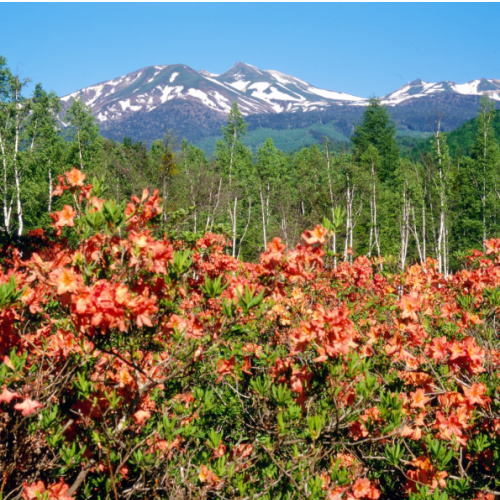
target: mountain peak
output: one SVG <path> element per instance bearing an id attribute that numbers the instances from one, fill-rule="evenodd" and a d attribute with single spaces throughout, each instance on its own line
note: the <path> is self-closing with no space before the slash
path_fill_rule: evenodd
<path id="1" fill-rule="evenodd" d="M 233 65 L 231 69 L 238 69 L 251 70 L 256 71 L 260 73 L 262 71 L 257 67 L 248 63 L 242 62 L 243 61 L 238 61 Z"/>
<path id="2" fill-rule="evenodd" d="M 220 75 L 219 74 L 220 81 L 227 81 L 242 80 L 259 78 L 263 73 L 260 69 L 252 65 L 242 62 L 237 62 L 228 70 Z"/>

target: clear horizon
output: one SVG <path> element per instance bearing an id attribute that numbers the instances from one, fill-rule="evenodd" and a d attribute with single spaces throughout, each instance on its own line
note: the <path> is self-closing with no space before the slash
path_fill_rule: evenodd
<path id="1" fill-rule="evenodd" d="M 0 13 L 8 22 L 0 33 L 0 53 L 14 72 L 62 96 L 82 88 L 123 75 L 146 66 L 183 63 L 197 70 L 221 73 L 240 61 L 265 69 L 273 69 L 295 76 L 318 87 L 352 94 L 363 97 L 382 96 L 397 89 L 413 80 L 466 82 L 478 78 L 500 78 L 500 43 L 498 35 L 499 4 L 471 3 L 402 4 L 372 3 L 331 4 L 315 3 L 212 3 L 192 4 L 66 3 L 46 4 L 0 3 Z"/>

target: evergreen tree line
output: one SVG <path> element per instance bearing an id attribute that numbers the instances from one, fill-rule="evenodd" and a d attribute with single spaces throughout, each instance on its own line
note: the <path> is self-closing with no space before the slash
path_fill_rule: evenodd
<path id="1" fill-rule="evenodd" d="M 484 240 L 498 235 L 498 177 L 500 162 L 500 147 L 493 126 L 495 111 L 489 100 L 482 101 L 477 120 L 477 131 L 473 146 L 466 154 L 450 155 L 446 136 L 437 125 L 430 152 L 421 154 L 417 162 L 401 156 L 395 140 L 395 129 L 384 107 L 376 100 L 371 101 L 354 133 L 351 152 L 338 152 L 328 141 L 287 154 L 280 151 L 269 138 L 254 152 L 243 145 L 246 123 L 234 103 L 213 157 L 208 159 L 203 151 L 185 141 L 178 145 L 171 136 L 153 142 L 151 147 L 125 138 L 121 143 L 102 138 L 88 107 L 76 100 L 62 113 L 59 98 L 38 85 L 29 99 L 23 95 L 27 82 L 11 73 L 4 58 L 0 58 L 0 187 L 1 204 L 0 233 L 3 240 L 24 236 L 30 229 L 50 226 L 49 213 L 62 203 L 51 194 L 58 175 L 75 165 L 109 195 L 121 202 L 146 188 L 159 189 L 163 202 L 162 220 L 166 231 L 185 238 L 195 238 L 205 231 L 224 232 L 232 242 L 231 252 L 235 257 L 254 258 L 277 235 L 289 246 L 296 244 L 305 229 L 321 224 L 331 230 L 330 251 L 332 263 L 352 259 L 355 253 L 384 258 L 384 265 L 394 268 L 431 257 L 437 259 L 440 270 L 446 274 L 457 265 L 457 258 L 468 249 L 481 246 Z"/>

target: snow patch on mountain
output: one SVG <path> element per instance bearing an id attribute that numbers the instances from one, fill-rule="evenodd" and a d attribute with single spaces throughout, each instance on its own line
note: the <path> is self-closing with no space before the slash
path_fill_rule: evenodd
<path id="1" fill-rule="evenodd" d="M 176 97 L 179 97 L 184 88 L 184 86 L 172 86 L 174 87 L 167 86 L 163 87 L 163 89 L 160 85 L 159 88 L 161 91 L 160 103 L 164 103 Z"/>
<path id="2" fill-rule="evenodd" d="M 213 78 L 219 76 L 218 74 L 212 73 L 205 70 L 200 70 L 199 74 L 200 73 L 203 76 L 207 77 L 211 77 Z"/>
<path id="3" fill-rule="evenodd" d="M 474 80 L 463 84 L 455 84 L 453 87 L 455 91 L 461 94 L 468 95 L 478 95 L 478 93 L 477 89 L 479 81 L 478 80 Z"/>
<path id="4" fill-rule="evenodd" d="M 242 91 L 246 91 L 248 86 L 252 83 L 251 81 L 241 80 L 236 80 L 233 82 L 229 83 L 229 85 L 237 90 Z"/>
<path id="5" fill-rule="evenodd" d="M 222 96 L 219 92 L 213 91 L 206 93 L 201 91 L 197 89 L 188 89 L 187 94 L 201 101 L 205 105 L 212 109 L 217 110 L 217 111 L 222 109 L 227 112 L 231 109 L 231 105 L 230 101 Z"/>
<path id="6" fill-rule="evenodd" d="M 126 100 L 119 101 L 118 103 L 121 107 L 122 111 L 125 111 L 130 109 L 132 111 L 139 111 L 142 107 L 141 105 L 137 106 L 131 105 L 130 99 L 126 99 Z"/>
<path id="7" fill-rule="evenodd" d="M 346 101 L 366 101 L 366 99 L 345 93 L 326 90 L 320 89 L 314 87 L 308 86 L 307 88 L 308 92 L 312 93 L 324 98 L 333 100 Z"/>
<path id="8" fill-rule="evenodd" d="M 272 77 L 280 83 L 284 84 L 285 85 L 292 83 L 299 83 L 303 85 L 308 86 L 308 83 L 295 77 L 285 74 L 276 70 L 265 70 L 265 72 L 272 76 Z"/>

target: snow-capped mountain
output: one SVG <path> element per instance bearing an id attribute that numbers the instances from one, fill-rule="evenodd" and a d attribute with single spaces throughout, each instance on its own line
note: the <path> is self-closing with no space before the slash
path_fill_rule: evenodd
<path id="1" fill-rule="evenodd" d="M 149 112 L 170 101 L 180 99 L 198 103 L 212 110 L 225 114 L 230 110 L 232 102 L 236 101 L 243 115 L 290 111 L 308 111 L 321 109 L 336 104 L 363 102 L 367 99 L 340 92 L 319 89 L 301 80 L 274 70 L 261 70 L 245 63 L 237 63 L 229 70 L 219 75 L 203 71 L 198 72 L 187 66 L 179 64 L 147 67 L 120 77 L 88 87 L 63 97 L 62 102 L 69 102 L 73 99 L 79 99 L 89 106 L 99 122 L 121 119 L 137 111 Z"/>
<path id="2" fill-rule="evenodd" d="M 224 73 L 216 74 L 205 71 L 197 71 L 183 64 L 150 66 L 110 80 L 77 91 L 62 98 L 63 110 L 68 107 L 73 99 L 79 99 L 89 106 L 99 124 L 104 135 L 119 140 L 125 136 L 149 142 L 169 131 L 180 137 L 195 140 L 219 133 L 233 102 L 237 102 L 240 110 L 247 118 L 251 127 L 290 128 L 316 120 L 322 123 L 338 121 L 344 134 L 348 134 L 360 117 L 362 108 L 368 104 L 369 99 L 337 91 L 321 89 L 298 78 L 273 70 L 265 70 L 240 62 Z M 461 84 L 450 82 L 428 82 L 416 80 L 381 98 L 381 102 L 388 107 L 392 116 L 403 128 L 419 131 L 432 131 L 438 115 L 444 126 L 450 128 L 457 126 L 475 115 L 480 97 L 484 95 L 500 103 L 500 79 L 479 79 Z"/>
<path id="3" fill-rule="evenodd" d="M 448 81 L 438 82 L 426 82 L 420 79 L 411 82 L 397 90 L 385 96 L 381 100 L 382 104 L 390 106 L 394 106 L 409 100 L 445 93 L 462 95 L 477 96 L 486 96 L 495 101 L 500 101 L 500 80 L 496 79 L 485 79 L 483 78 L 460 84 Z"/>
<path id="4" fill-rule="evenodd" d="M 74 99 L 80 99 L 91 109 L 99 122 L 107 122 L 121 119 L 136 112 L 150 112 L 170 101 L 181 99 L 198 101 L 204 106 L 212 110 L 224 113 L 228 112 L 232 102 L 240 97 L 239 93 L 227 85 L 222 84 L 210 77 L 196 71 L 185 65 L 176 64 L 172 65 L 147 67 L 117 78 L 88 87 L 61 98 L 63 102 L 69 102 Z"/>

